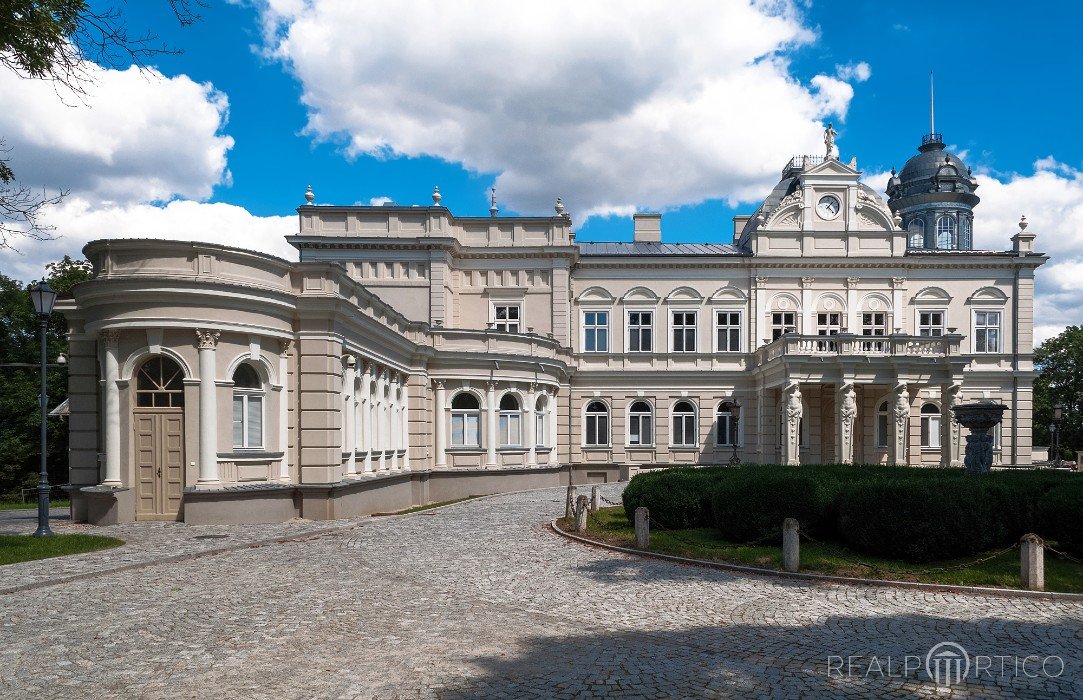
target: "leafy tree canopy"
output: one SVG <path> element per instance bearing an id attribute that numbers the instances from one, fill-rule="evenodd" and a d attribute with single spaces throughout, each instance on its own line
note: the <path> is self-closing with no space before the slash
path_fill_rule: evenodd
<path id="1" fill-rule="evenodd" d="M 1053 406 L 1060 403 L 1065 406 L 1064 416 L 1059 424 L 1061 452 L 1062 459 L 1074 458 L 1075 449 L 1083 449 L 1083 326 L 1069 326 L 1060 334 L 1043 342 L 1035 351 L 1035 364 L 1040 374 L 1034 385 L 1034 445 L 1052 445 L 1050 427 L 1053 422 Z"/>

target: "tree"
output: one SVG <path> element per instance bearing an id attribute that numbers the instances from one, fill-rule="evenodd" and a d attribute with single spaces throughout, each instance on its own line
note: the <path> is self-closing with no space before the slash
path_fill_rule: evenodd
<path id="1" fill-rule="evenodd" d="M 19 499 L 20 489 L 34 487 L 40 452 L 39 440 L 40 418 L 38 401 L 39 377 L 36 367 L 40 360 L 39 325 L 29 294 L 29 287 L 0 273 L 0 365 L 27 364 L 31 367 L 0 366 L 0 415 L 5 417 L 0 423 L 0 500 Z M 51 483 L 65 483 L 67 478 L 68 427 L 56 418 L 48 421 L 48 464 Z M 77 284 L 91 277 L 90 263 L 65 256 L 63 260 L 47 265 L 47 282 L 62 294 L 66 294 Z M 47 332 L 47 355 L 52 361 L 67 350 L 67 323 L 61 314 L 53 313 Z M 58 405 L 67 397 L 67 372 L 60 368 L 50 368 L 47 377 L 50 409 Z"/>
<path id="2" fill-rule="evenodd" d="M 118 7 L 92 5 L 86 0 L 4 0 L 0 5 L 0 64 L 24 78 L 50 81 L 69 93 L 83 97 L 93 81 L 89 66 L 94 64 L 114 69 L 129 64 L 143 69 L 154 56 L 180 53 L 175 48 L 159 43 L 154 33 L 131 34 Z M 12 241 L 20 237 L 41 240 L 52 238 L 51 227 L 43 223 L 41 215 L 46 208 L 59 202 L 65 194 L 37 190 L 17 182 L 9 160 L 0 156 L 0 248 L 13 248 Z M 204 0 L 168 0 L 172 13 L 182 27 L 200 20 L 196 10 L 205 6 Z M 7 153 L 0 139 L 0 153 Z"/>
<path id="3" fill-rule="evenodd" d="M 1035 351 L 1035 365 L 1040 374 L 1034 383 L 1033 434 L 1034 444 L 1052 445 L 1050 429 L 1053 419 L 1053 406 L 1062 403 L 1065 407 L 1064 416 L 1059 423 L 1061 459 L 1073 458 L 1075 449 L 1083 449 L 1083 326 L 1070 326 L 1058 335 L 1043 342 Z"/>

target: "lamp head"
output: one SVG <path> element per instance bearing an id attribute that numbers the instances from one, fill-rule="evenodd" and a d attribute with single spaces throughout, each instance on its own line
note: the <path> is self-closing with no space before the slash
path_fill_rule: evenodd
<path id="1" fill-rule="evenodd" d="M 31 288 L 30 292 L 36 314 L 40 317 L 46 317 L 51 315 L 55 301 L 57 297 L 57 292 L 50 287 L 46 282 L 41 281 Z"/>
<path id="2" fill-rule="evenodd" d="M 1053 407 L 1054 419 L 1058 421 L 1062 419 L 1065 409 L 1066 408 L 1064 404 L 1057 404 Z"/>

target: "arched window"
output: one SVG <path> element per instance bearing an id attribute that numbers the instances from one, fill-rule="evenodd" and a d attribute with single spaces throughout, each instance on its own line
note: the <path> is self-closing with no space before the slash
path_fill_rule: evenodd
<path id="1" fill-rule="evenodd" d="M 606 404 L 600 401 L 592 401 L 586 406 L 585 446 L 609 446 L 609 410 Z"/>
<path id="2" fill-rule="evenodd" d="M 548 404 L 546 395 L 538 396 L 535 406 L 535 447 L 542 447 L 546 446 L 548 421 L 547 420 Z"/>
<path id="3" fill-rule="evenodd" d="M 723 402 L 719 404 L 716 414 L 717 423 L 716 438 L 717 445 L 722 446 L 732 446 L 738 443 L 737 425 L 737 421 L 731 413 L 731 404 L 728 402 Z"/>
<path id="4" fill-rule="evenodd" d="M 468 392 L 463 392 L 453 397 L 451 414 L 452 426 L 452 445 L 462 447 L 480 447 L 480 404 L 477 397 Z"/>
<path id="5" fill-rule="evenodd" d="M 500 446 L 515 447 L 522 445 L 521 432 L 521 413 L 519 401 L 515 395 L 508 393 L 501 398 L 499 406 L 499 422 Z"/>
<path id="6" fill-rule="evenodd" d="M 233 376 L 233 447 L 237 449 L 255 449 L 263 446 L 263 403 L 264 393 L 261 380 L 255 369 L 250 364 L 242 363 L 235 369 Z"/>
<path id="7" fill-rule="evenodd" d="M 653 409 L 647 401 L 636 401 L 630 406 L 628 436 L 628 445 L 653 445 L 653 431 L 652 427 Z"/>
<path id="8" fill-rule="evenodd" d="M 948 215 L 943 215 L 937 221 L 937 249 L 953 249 L 957 247 L 956 242 L 956 224 L 954 218 Z"/>
<path id="9" fill-rule="evenodd" d="M 969 216 L 963 216 L 961 219 L 961 234 L 959 242 L 959 248 L 963 250 L 972 250 L 971 229 L 971 221 Z"/>
<path id="10" fill-rule="evenodd" d="M 136 403 L 138 407 L 183 407 L 183 372 L 177 363 L 168 357 L 158 356 L 149 359 L 142 364 L 137 374 L 136 391 Z"/>
<path id="11" fill-rule="evenodd" d="M 936 405 L 932 403 L 927 403 L 922 406 L 920 414 L 921 426 L 921 446 L 924 448 L 940 448 L 940 435 L 941 421 L 940 408 Z"/>
<path id="12" fill-rule="evenodd" d="M 925 244 L 924 240 L 925 228 L 923 219 L 915 219 L 908 224 L 908 244 L 910 248 L 924 248 Z"/>
<path id="13" fill-rule="evenodd" d="M 889 439 L 889 403 L 885 401 L 878 406 L 876 414 L 876 443 L 877 447 L 884 448 L 888 447 Z"/>
<path id="14" fill-rule="evenodd" d="M 672 444 L 676 446 L 694 446 L 698 444 L 698 435 L 695 406 L 687 401 L 679 401 L 674 405 L 672 419 Z"/>

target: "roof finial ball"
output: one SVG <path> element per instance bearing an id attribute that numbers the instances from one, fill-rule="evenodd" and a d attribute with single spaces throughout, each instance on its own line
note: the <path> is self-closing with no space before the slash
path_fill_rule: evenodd
<path id="1" fill-rule="evenodd" d="M 304 197 L 308 205 L 312 205 L 315 199 L 315 196 L 311 184 L 308 184 L 305 192 Z"/>
<path id="2" fill-rule="evenodd" d="M 439 206 L 442 196 L 439 190 L 439 186 L 435 186 L 431 196 L 434 204 L 434 206 Z"/>

